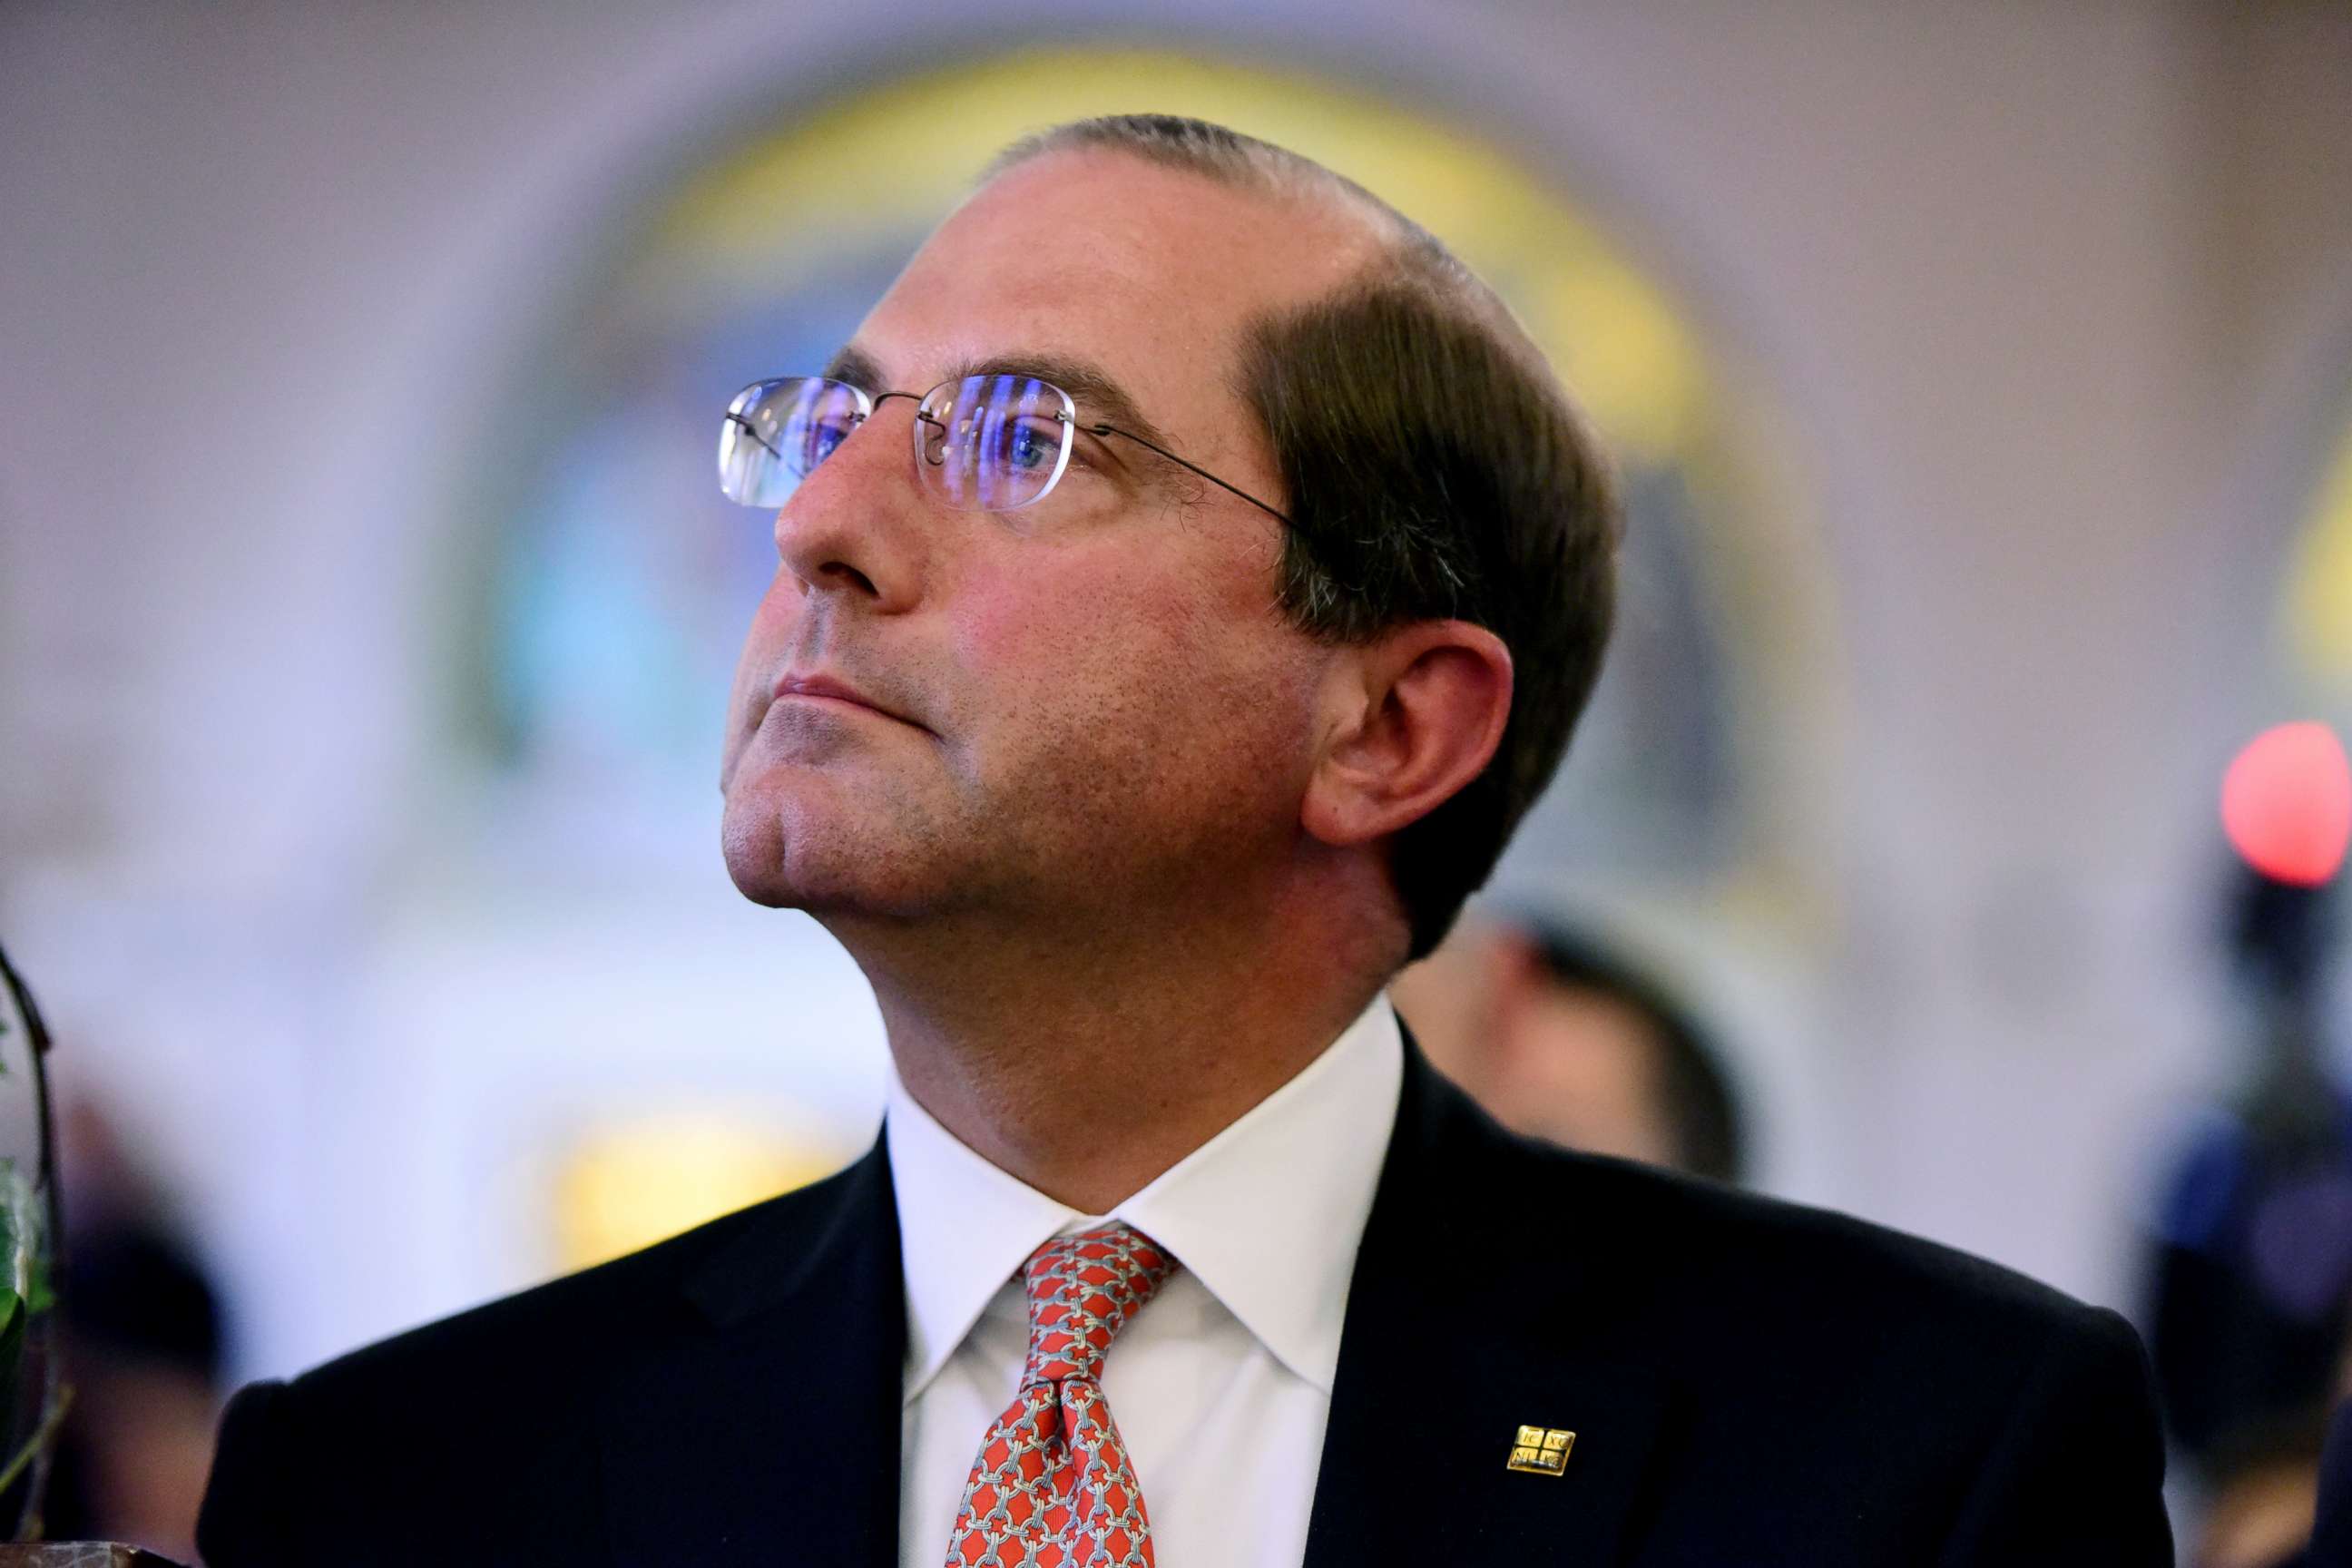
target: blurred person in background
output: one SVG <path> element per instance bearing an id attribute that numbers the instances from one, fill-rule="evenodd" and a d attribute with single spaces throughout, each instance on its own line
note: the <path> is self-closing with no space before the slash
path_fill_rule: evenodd
<path id="1" fill-rule="evenodd" d="M 1738 1182 L 1746 1173 L 1747 1138 L 1738 1100 L 1717 1049 L 1692 1010 L 1658 980 L 1594 937 L 1555 921 L 1522 924 L 1465 921 L 1441 951 L 1399 976 L 1391 995 L 1432 1062 L 1512 1131 L 1585 1152 L 1631 1158 L 1720 1181 Z"/>
<path id="2" fill-rule="evenodd" d="M 67 1222 L 61 1294 L 63 1363 L 71 1394 L 43 1509 L 48 1539 L 120 1541 L 184 1561 L 194 1561 L 195 1527 L 219 1409 L 223 1342 L 216 1292 L 193 1247 L 172 1219 L 149 1174 L 137 1168 L 102 1112 L 86 1101 L 72 1105 L 60 1120 L 61 1208 Z"/>
<path id="3" fill-rule="evenodd" d="M 1517 1138 L 1430 1069 L 1387 1002 L 1388 980 L 1439 942 L 1559 763 L 1612 619 L 1613 487 L 1549 368 L 1497 300 L 1426 231 L 1318 164 L 1205 122 L 1133 115 L 1061 127 L 1013 149 L 925 244 L 834 362 L 753 384 L 726 413 L 721 479 L 735 500 L 771 509 L 779 565 L 740 663 L 721 767 L 726 862 L 747 897 L 818 918 L 873 983 L 896 1068 L 881 1139 L 846 1172 L 623 1259 L 239 1394 L 226 1415 L 199 1537 L 213 1568 L 282 1563 L 813 1562 L 1193 1564 L 2168 1562 L 2161 1449 L 2143 1356 L 2123 1321 L 1981 1261 L 1852 1220 Z"/>
<path id="4" fill-rule="evenodd" d="M 2352 1095 L 2336 1073 L 2327 1005 L 2339 947 L 2341 895 L 2336 882 L 2296 886 L 2241 867 L 2231 885 L 2228 940 L 2246 1033 L 2236 1054 L 2241 1078 L 2177 1156 L 2159 1212 L 2150 1266 L 2151 1347 L 2173 1438 L 2200 1467 L 2307 1415 L 2332 1384 L 2352 1301 Z"/>

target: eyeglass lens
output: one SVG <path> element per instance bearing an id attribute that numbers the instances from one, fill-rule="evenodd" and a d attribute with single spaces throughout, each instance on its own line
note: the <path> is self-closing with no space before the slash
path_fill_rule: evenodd
<path id="1" fill-rule="evenodd" d="M 1058 387 L 1034 377 L 1003 373 L 942 383 L 920 400 L 913 424 L 916 465 L 927 488 L 945 504 L 961 510 L 1009 510 L 1034 502 L 1051 489 L 1066 468 L 1075 424 L 1075 405 Z M 875 400 L 848 384 L 814 377 L 793 377 L 754 383 L 730 403 L 719 437 L 720 489 L 731 500 L 765 509 L 781 507 L 803 480 L 872 413 Z"/>
<path id="2" fill-rule="evenodd" d="M 1003 374 L 968 378 L 935 388 L 922 402 L 916 426 L 919 465 L 935 492 L 951 508 L 1007 510 L 1038 500 L 1059 478 L 1066 463 L 1074 413 L 1069 399 L 1055 386 L 1033 377 Z"/>
<path id="3" fill-rule="evenodd" d="M 754 383 L 731 401 L 720 432 L 719 463 L 722 492 L 740 504 L 771 509 L 782 506 L 811 471 L 836 448 L 871 412 L 872 403 L 862 391 L 846 384 L 814 377 L 790 377 Z"/>

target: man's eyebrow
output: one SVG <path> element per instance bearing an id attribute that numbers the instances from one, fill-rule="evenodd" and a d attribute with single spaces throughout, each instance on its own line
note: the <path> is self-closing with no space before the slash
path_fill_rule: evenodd
<path id="1" fill-rule="evenodd" d="M 853 343 L 845 345 L 835 353 L 822 374 L 825 378 L 843 381 L 873 394 L 887 390 L 881 368 L 871 356 Z"/>
<path id="2" fill-rule="evenodd" d="M 1034 376 L 1061 387 L 1079 408 L 1081 425 L 1108 424 L 1154 445 L 1169 446 L 1168 437 L 1143 414 L 1133 397 L 1115 377 L 1097 363 L 1061 354 L 1009 353 L 951 364 L 943 379 L 951 380 L 981 375 L 1013 374 Z M 836 352 L 823 373 L 827 378 L 844 381 L 877 395 L 892 390 L 923 392 L 926 388 L 892 388 L 881 364 L 853 342 Z"/>
<path id="3" fill-rule="evenodd" d="M 1051 353 L 1016 353 L 994 355 L 952 367 L 952 376 L 959 377 L 1011 374 L 1034 376 L 1062 388 L 1080 409 L 1080 425 L 1108 424 L 1154 445 L 1168 446 L 1168 438 L 1142 412 L 1131 395 L 1107 370 L 1091 362 Z"/>

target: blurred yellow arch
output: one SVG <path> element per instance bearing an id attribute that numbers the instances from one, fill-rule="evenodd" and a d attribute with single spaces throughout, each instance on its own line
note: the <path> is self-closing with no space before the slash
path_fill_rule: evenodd
<path id="1" fill-rule="evenodd" d="M 2296 674 L 2333 698 L 2352 701 L 2352 424 L 2347 424 L 2329 461 L 2291 562 L 2283 612 L 2286 636 Z"/>

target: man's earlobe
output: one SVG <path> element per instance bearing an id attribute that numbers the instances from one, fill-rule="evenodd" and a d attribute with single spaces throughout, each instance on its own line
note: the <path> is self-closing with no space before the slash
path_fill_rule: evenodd
<path id="1" fill-rule="evenodd" d="M 1301 826 L 1311 837 L 1336 847 L 1380 839 L 1424 816 L 1478 775 L 1493 757 L 1507 721 L 1513 687 L 1512 658 L 1500 638 L 1486 628 L 1458 620 L 1412 622 L 1357 650 L 1348 666 L 1361 680 L 1347 696 L 1360 706 L 1334 735 L 1311 778 L 1301 808 Z"/>

